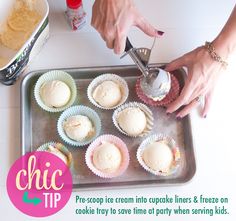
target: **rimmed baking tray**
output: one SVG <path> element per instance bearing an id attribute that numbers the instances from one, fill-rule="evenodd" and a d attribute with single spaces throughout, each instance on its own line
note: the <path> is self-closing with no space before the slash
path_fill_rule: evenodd
<path id="1" fill-rule="evenodd" d="M 141 75 L 135 66 L 107 66 L 105 67 L 88 67 L 68 69 L 61 69 L 72 75 L 76 82 L 79 96 L 79 103 L 91 107 L 99 114 L 102 121 L 102 129 L 101 134 L 113 134 L 121 138 L 127 144 L 130 155 L 130 163 L 128 169 L 122 176 L 111 179 L 103 179 L 96 176 L 87 168 L 84 158 L 87 146 L 82 148 L 78 147 L 77 148 L 66 145 L 72 153 L 75 166 L 73 173 L 73 188 L 75 191 L 82 190 L 101 189 L 139 187 L 144 187 L 170 185 L 184 184 L 191 180 L 194 175 L 196 170 L 196 166 L 193 141 L 193 136 L 191 126 L 191 121 L 189 116 L 179 121 L 176 120 L 174 115 L 166 115 L 164 108 L 156 107 L 150 107 L 154 115 L 155 123 L 152 133 L 164 133 L 174 138 L 180 148 L 182 158 L 181 165 L 177 173 L 173 175 L 165 177 L 161 177 L 150 174 L 143 169 L 139 164 L 136 158 L 136 150 L 144 138 L 130 138 L 120 133 L 114 126 L 111 118 L 113 111 L 107 111 L 99 109 L 89 102 L 86 93 L 89 83 L 97 76 L 104 73 L 113 73 L 122 76 L 128 83 L 130 92 L 128 101 L 139 101 L 135 91 L 135 85 L 136 79 Z M 60 113 L 51 114 L 43 110 L 36 104 L 33 93 L 34 86 L 40 75 L 48 71 L 48 69 L 35 71 L 28 73 L 23 80 L 21 86 L 21 135 L 22 155 L 28 152 L 34 151 L 39 146 L 49 141 L 53 141 L 63 142 L 57 133 L 56 127 L 56 123 Z M 180 82 L 181 87 L 183 87 L 185 76 L 185 70 L 181 69 L 173 72 Z"/>

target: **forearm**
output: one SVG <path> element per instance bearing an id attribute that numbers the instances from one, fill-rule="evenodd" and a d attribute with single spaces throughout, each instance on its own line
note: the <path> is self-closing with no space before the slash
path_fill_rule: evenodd
<path id="1" fill-rule="evenodd" d="M 227 60 L 230 54 L 236 52 L 236 4 L 228 20 L 222 30 L 213 42 L 213 44 L 217 52 L 222 58 L 222 59 Z"/>

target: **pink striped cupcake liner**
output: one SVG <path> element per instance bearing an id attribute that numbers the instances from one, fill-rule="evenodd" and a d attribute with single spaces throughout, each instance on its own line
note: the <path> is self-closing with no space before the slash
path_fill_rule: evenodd
<path id="1" fill-rule="evenodd" d="M 180 86 L 178 81 L 176 77 L 172 74 L 171 75 L 171 87 L 170 91 L 166 96 L 165 98 L 159 101 L 155 101 L 152 99 L 146 96 L 143 92 L 141 88 L 140 83 L 141 78 L 138 78 L 137 82 L 136 83 L 136 93 L 140 100 L 141 100 L 146 104 L 152 106 L 156 106 L 165 107 L 170 103 L 173 101 L 179 96 L 180 92 Z"/>

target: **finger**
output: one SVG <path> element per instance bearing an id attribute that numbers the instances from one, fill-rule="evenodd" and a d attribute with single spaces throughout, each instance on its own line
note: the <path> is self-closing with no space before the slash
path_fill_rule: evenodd
<path id="1" fill-rule="evenodd" d="M 111 30 L 103 30 L 103 32 L 102 32 L 106 42 L 107 47 L 111 49 L 115 48 L 114 47 L 115 33 Z"/>
<path id="2" fill-rule="evenodd" d="M 94 15 L 92 14 L 91 22 L 90 22 L 92 27 L 94 27 L 95 29 L 96 25 L 96 20 Z"/>
<path id="3" fill-rule="evenodd" d="M 112 39 L 108 39 L 110 40 L 106 40 L 106 45 L 109 49 L 113 49 L 114 47 L 114 40 Z"/>
<path id="4" fill-rule="evenodd" d="M 130 22 L 126 22 L 121 25 L 121 26 L 116 28 L 115 34 L 114 47 L 114 52 L 117 54 L 122 54 L 120 53 L 124 52 L 126 43 L 126 39 L 130 28 L 132 24 Z"/>
<path id="5" fill-rule="evenodd" d="M 189 113 L 199 105 L 199 100 L 198 102 L 195 98 L 194 100 L 183 108 L 176 116 L 178 118 L 182 118 L 189 114 Z"/>
<path id="6" fill-rule="evenodd" d="M 93 28 L 94 26 L 95 19 L 94 12 L 94 6 L 93 4 L 92 11 L 92 15 L 90 23 Z"/>
<path id="7" fill-rule="evenodd" d="M 106 38 L 104 37 L 106 37 L 104 33 L 104 28 L 102 24 L 100 23 L 95 26 L 94 27 L 101 36 L 102 37 L 105 42 L 106 40 Z"/>
<path id="8" fill-rule="evenodd" d="M 186 55 L 184 55 L 174 60 L 168 64 L 166 65 L 165 70 L 169 72 L 170 72 L 183 67 L 183 66 L 187 66 Z"/>
<path id="9" fill-rule="evenodd" d="M 101 38 L 106 42 L 106 40 L 104 34 L 100 33 Z"/>
<path id="10" fill-rule="evenodd" d="M 92 16 L 90 24 L 93 28 L 94 26 L 94 17 Z"/>
<path id="11" fill-rule="evenodd" d="M 213 89 L 209 91 L 205 96 L 205 102 L 202 114 L 202 117 L 206 118 L 207 115 L 209 111 L 212 100 L 214 90 Z"/>
<path id="12" fill-rule="evenodd" d="M 180 95 L 176 100 L 167 106 L 167 107 L 166 113 L 172 113 L 176 111 L 178 109 L 183 105 L 183 103 L 182 99 L 183 99 Z"/>
<path id="13" fill-rule="evenodd" d="M 152 37 L 161 37 L 164 33 L 164 32 L 156 30 L 156 28 L 151 25 L 146 19 L 139 15 L 138 17 L 137 15 L 137 19 L 135 23 L 135 26 L 142 30 L 144 33 Z"/>
<path id="14" fill-rule="evenodd" d="M 126 35 L 122 35 L 118 34 L 114 42 L 114 51 L 116 54 L 120 54 L 124 52 L 125 49 L 126 39 L 127 36 Z"/>
<path id="15" fill-rule="evenodd" d="M 181 106 L 186 105 L 192 100 L 188 99 L 192 96 L 191 95 L 194 90 L 194 88 L 192 86 L 189 82 L 186 82 L 184 87 L 180 95 L 175 101 L 168 105 L 166 112 L 168 113 L 172 113 L 180 108 Z"/>
<path id="16" fill-rule="evenodd" d="M 99 23 L 96 19 L 95 21 L 91 21 L 91 25 L 94 29 L 98 30 L 99 24 Z"/>
<path id="17" fill-rule="evenodd" d="M 195 88 L 194 92 L 192 94 L 189 99 L 189 100 L 193 100 L 200 96 L 201 96 L 205 95 L 208 90 L 208 87 L 207 86 L 203 86 L 201 87 Z"/>

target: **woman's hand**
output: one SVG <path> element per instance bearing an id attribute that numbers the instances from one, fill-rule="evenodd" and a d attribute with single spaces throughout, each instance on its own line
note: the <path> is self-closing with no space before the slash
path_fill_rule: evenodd
<path id="1" fill-rule="evenodd" d="M 210 106 L 215 85 L 220 74 L 223 72 L 224 68 L 221 63 L 216 61 L 212 58 L 207 50 L 202 46 L 190 52 L 179 58 L 167 65 L 166 70 L 171 71 L 182 67 L 186 67 L 188 72 L 188 76 L 184 87 L 179 97 L 173 102 L 169 105 L 167 109 L 167 113 L 171 113 L 177 110 L 183 106 L 185 107 L 177 113 L 177 117 L 181 118 L 189 114 L 192 109 L 199 105 L 199 97 L 205 97 L 204 107 L 202 113 L 202 117 L 206 117 Z M 222 30 L 212 43 L 216 53 L 225 61 L 232 53 L 236 51 L 236 6 L 235 6 L 228 20 Z"/>
<path id="2" fill-rule="evenodd" d="M 215 85 L 219 76 L 224 69 L 221 63 L 215 61 L 211 57 L 208 51 L 202 46 L 192 51 L 173 61 L 167 65 L 166 70 L 171 71 L 183 67 L 187 68 L 188 75 L 186 80 L 185 85 L 179 97 L 173 102 L 169 105 L 166 112 L 171 113 L 176 111 L 183 106 L 185 107 L 179 111 L 176 116 L 178 118 L 182 118 L 190 113 L 192 109 L 193 109 L 199 105 L 199 98 L 204 97 L 204 105 L 202 113 L 202 117 L 206 117 L 210 106 Z"/>
<path id="3" fill-rule="evenodd" d="M 142 30 L 143 32 L 152 37 L 156 37 L 161 36 L 164 32 L 156 30 L 138 11 L 135 6 L 132 0 L 96 0 L 93 6 L 92 12 L 92 16 L 91 25 L 99 32 L 101 36 L 105 41 L 108 48 L 113 49 L 116 54 L 119 54 L 123 52 L 125 48 L 126 38 L 129 30 L 132 26 L 136 26 Z"/>

